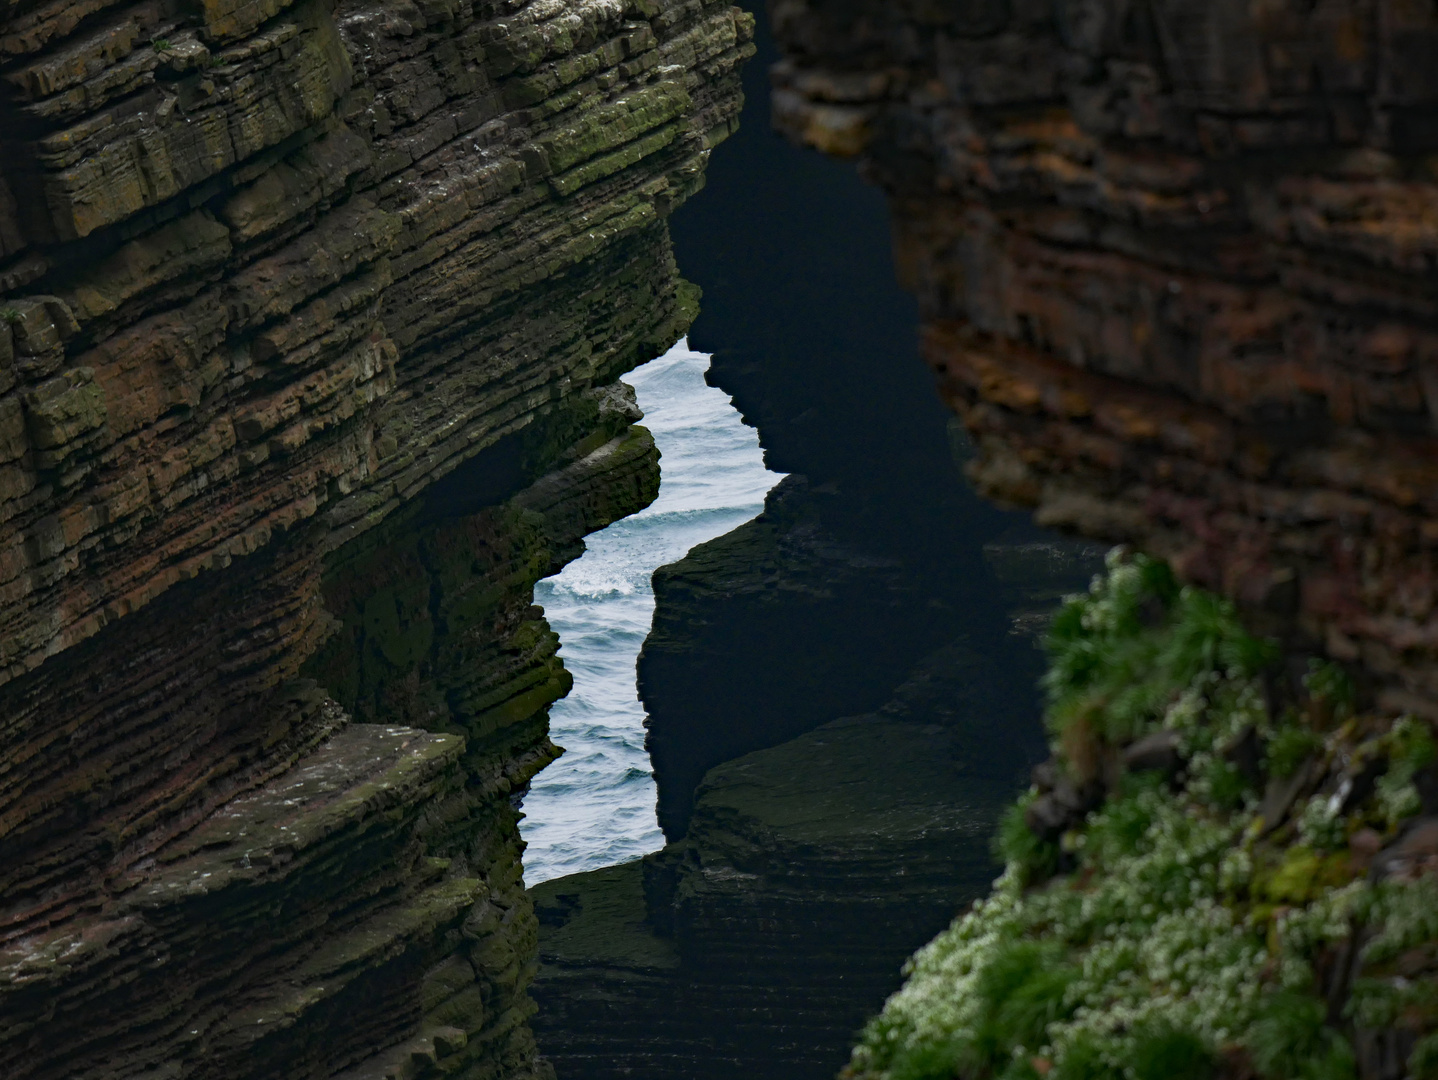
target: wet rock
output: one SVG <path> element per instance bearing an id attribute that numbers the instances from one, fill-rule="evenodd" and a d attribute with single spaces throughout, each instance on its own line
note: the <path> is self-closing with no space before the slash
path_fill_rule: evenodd
<path id="1" fill-rule="evenodd" d="M 1097 781 L 1079 784 L 1066 775 L 1059 763 L 1051 760 L 1035 767 L 1032 777 L 1039 794 L 1025 810 L 1025 823 L 1034 834 L 1047 842 L 1056 841 L 1062 834 L 1083 821 L 1086 815 L 1102 803 L 1104 795 L 1103 785 Z"/>
<path id="2" fill-rule="evenodd" d="M 1222 758 L 1231 764 L 1248 782 L 1256 787 L 1262 784 L 1264 777 L 1266 747 L 1255 726 L 1249 724 L 1221 749 Z"/>
<path id="3" fill-rule="evenodd" d="M 1051 758 L 1034 767 L 1031 774 L 1031 782 L 1041 795 L 1053 792 L 1063 779 L 1062 765 L 1057 759 Z"/>
<path id="4" fill-rule="evenodd" d="M 1370 754 L 1350 766 L 1341 777 L 1339 785 L 1339 812 L 1345 815 L 1350 814 L 1369 800 L 1375 791 L 1378 779 L 1389 770 L 1389 762 L 1385 754 Z"/>
<path id="5" fill-rule="evenodd" d="M 1438 873 L 1438 818 L 1422 817 L 1408 823 L 1396 841 L 1377 855 L 1373 860 L 1372 873 L 1375 878 L 1409 881 Z"/>
<path id="6" fill-rule="evenodd" d="M 1151 771 L 1171 776 L 1177 773 L 1183 762 L 1180 750 L 1180 738 L 1179 733 L 1165 730 L 1153 733 L 1138 740 L 1125 748 L 1122 757 L 1124 767 L 1130 771 L 1140 772 Z"/>
<path id="7" fill-rule="evenodd" d="M 970 37 L 925 5 L 787 0 L 774 10 L 784 61 L 775 68 L 777 127 L 795 141 L 857 158 L 861 171 L 890 195 L 899 274 L 920 300 L 925 355 L 977 448 L 968 472 L 987 495 L 1035 510 L 1039 522 L 1164 555 L 1182 578 L 1233 598 L 1266 628 L 1319 641 L 1334 658 L 1363 664 L 1391 711 L 1438 717 L 1438 617 L 1430 558 L 1438 505 L 1438 387 L 1432 372 L 1434 298 L 1427 284 L 1438 248 L 1431 210 L 1438 184 L 1426 163 L 1438 146 L 1426 53 L 1438 39 L 1438 15 L 1428 9 L 1379 26 L 1335 14 L 1311 19 L 1292 3 L 1257 18 L 1241 3 L 1186 4 L 1140 16 L 1128 0 L 959 5 L 958 24 L 985 27 Z M 836 107 L 863 127 L 835 123 Z"/>
<path id="8" fill-rule="evenodd" d="M 1078 820 L 1075 809 L 1052 793 L 1037 798 L 1025 809 L 1024 820 L 1030 831 L 1046 842 L 1054 842 Z"/>
<path id="9" fill-rule="evenodd" d="M 1355 869 L 1361 872 L 1367 871 L 1383 847 L 1383 838 L 1378 832 L 1370 828 L 1364 828 L 1356 831 L 1349 839 L 1349 849 Z"/>
<path id="10" fill-rule="evenodd" d="M 1362 1080 L 1400 1080 L 1409 1075 L 1407 1065 L 1417 1039 L 1413 1032 L 1401 1029 L 1373 1029 L 1358 1027 L 1354 1033 L 1354 1046 L 1357 1069 Z"/>
<path id="11" fill-rule="evenodd" d="M 954 768 L 956 733 L 946 727 L 869 715 L 832 722 L 783 745 L 748 755 L 710 771 L 698 796 L 688 837 L 657 858 L 548 882 L 533 891 L 541 911 L 566 911 L 566 921 L 541 925 L 537 1035 L 559 1074 L 600 1080 L 629 1075 L 686 1080 L 833 1076 L 844 1060 L 849 1036 L 897 984 L 903 958 L 986 888 L 995 873 L 988 842 L 1010 785 Z"/>
<path id="12" fill-rule="evenodd" d="M 1275 776 L 1270 779 L 1258 812 L 1264 835 L 1270 834 L 1282 825 L 1299 799 L 1322 779 L 1322 763 L 1316 758 L 1310 758 L 1302 762 L 1288 778 Z"/>
<path id="13" fill-rule="evenodd" d="M 1431 765 L 1418 770 L 1415 774 L 1413 782 L 1419 794 L 1423 813 L 1429 816 L 1438 816 L 1438 767 Z"/>

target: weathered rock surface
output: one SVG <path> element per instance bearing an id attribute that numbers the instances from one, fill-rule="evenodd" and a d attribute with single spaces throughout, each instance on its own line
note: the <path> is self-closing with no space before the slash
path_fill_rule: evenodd
<path id="1" fill-rule="evenodd" d="M 989 666 L 960 644 L 934 659 L 881 713 L 833 721 L 777 747 L 742 756 L 708 772 L 697 794 L 686 840 L 640 862 L 549 881 L 533 890 L 541 925 L 536 1036 L 560 1077 L 831 1077 L 844 1062 L 851 1035 L 899 981 L 898 961 L 948 923 L 956 909 L 986 891 L 996 871 L 989 850 L 999 806 L 1013 793 L 1012 779 L 985 768 L 998 759 L 984 729 Z"/>
<path id="2" fill-rule="evenodd" d="M 720 760 L 700 778 L 683 813 L 683 838 L 643 861 L 548 881 L 532 891 L 541 923 L 535 1036 L 560 1078 L 831 1078 L 846 1059 L 851 1036 L 899 982 L 901 961 L 988 887 L 997 870 L 990 845 L 1001 807 L 1021 788 L 1036 737 L 1017 673 L 1001 668 L 1013 645 L 1025 650 L 1043 597 L 1071 587 L 1089 564 L 1053 540 L 989 545 L 1025 593 L 990 589 L 1018 603 L 1022 637 L 1000 625 L 982 642 L 959 636 L 924 655 L 875 712 L 817 724 L 824 708 L 871 695 L 871 684 L 902 663 L 902 651 L 953 625 L 950 611 L 915 619 L 925 596 L 901 563 L 865 559 L 789 516 L 791 504 L 813 513 L 806 486 L 788 480 L 760 518 L 656 574 L 656 622 L 645 648 L 666 647 L 669 670 L 712 700 L 674 699 L 688 708 L 650 716 L 672 722 L 666 756 L 655 751 L 656 775 L 673 798 L 696 760 Z M 851 639 L 830 650 L 829 623 Z M 745 754 L 797 730 L 798 737 Z"/>
<path id="3" fill-rule="evenodd" d="M 729 4 L 694 0 L 168 3 L 15 1 L 0 8 L 0 786 L 1 1057 L 17 1077 L 531 1075 L 537 1066 L 526 1022 L 536 927 L 523 892 L 512 796 L 551 756 L 545 708 L 568 687 L 551 634 L 532 602 L 532 582 L 582 550 L 582 535 L 653 499 L 657 455 L 613 381 L 676 340 L 694 316 L 694 293 L 678 278 L 664 219 L 700 185 L 709 149 L 733 128 L 752 22 Z"/>
<path id="4" fill-rule="evenodd" d="M 994 897 L 915 957 L 912 980 L 867 1031 L 846 1076 L 1127 1075 L 1293 1076 L 1326 1066 L 1362 1078 L 1425 1076 L 1437 1042 L 1432 1011 L 1407 1003 L 1433 997 L 1432 942 L 1405 920 L 1400 904 L 1432 910 L 1429 805 L 1438 684 L 1434 562 L 1438 533 L 1438 385 L 1434 350 L 1434 206 L 1438 204 L 1438 12 L 1410 3 L 1078 0 L 957 3 L 777 0 L 770 6 L 787 58 L 776 68 L 775 121 L 794 140 L 850 158 L 890 196 L 901 276 L 920 298 L 926 357 L 981 450 L 970 475 L 992 497 L 1037 509 L 1037 521 L 1132 544 L 1166 559 L 1182 578 L 1237 600 L 1247 625 L 1279 639 L 1279 650 L 1250 669 L 1228 657 L 1202 682 L 1190 671 L 1156 692 L 1164 663 L 1126 661 L 1105 635 L 1121 624 L 1143 648 L 1167 617 L 1153 605 L 1126 618 L 1073 608 L 1048 681 L 1055 752 L 1005 830 L 1009 872 Z M 1086 986 L 1080 977 L 1029 1030 L 994 1017 L 1012 1001 L 1041 1017 L 1027 974 L 999 986 L 991 976 L 1025 949 L 1050 987 L 1062 984 L 1064 956 L 1097 940 L 1134 962 Z M 1148 870 L 1089 840 L 1122 815 L 1137 783 L 1172 801 L 1170 823 L 1125 850 Z M 1177 859 L 1193 882 L 1204 857 L 1242 867 L 1213 894 L 1142 891 L 1166 856 L 1162 839 L 1192 829 Z M 1337 896 L 1382 898 L 1302 942 L 1294 928 Z M 1169 600 L 1218 613 L 1242 634 L 1230 608 L 1168 579 Z M 1213 940 L 1196 934 L 1170 953 L 1154 926 L 1199 925 L 1215 909 Z M 1250 971 L 1213 965 L 1223 933 L 1250 950 Z M 1246 715 L 1213 688 L 1259 672 Z M 1095 695 L 1082 712 L 1062 695 L 1089 679 Z M 1272 1021 L 1284 1008 L 1305 1010 L 1307 1032 Z M 1272 725 L 1303 751 L 1287 761 Z M 1136 725 L 1138 695 L 1158 705 Z M 1373 992 L 1403 1003 L 1374 1009 Z"/>
<path id="5" fill-rule="evenodd" d="M 770 467 L 789 473 L 757 519 L 655 574 L 656 616 L 639 665 L 663 828 L 673 843 L 644 867 L 634 864 L 548 882 L 534 890 L 541 921 L 536 1039 L 562 1079 L 735 1077 L 828 1080 L 845 1061 L 854 1032 L 899 983 L 902 960 L 993 880 L 989 841 L 999 808 L 1020 789 L 1043 747 L 1033 686 L 1040 664 L 1030 633 L 1062 592 L 1086 586 L 1093 556 L 977 499 L 955 460 L 970 452 L 912 354 L 913 305 L 893 281 L 882 200 L 833 164 L 790 147 L 767 131 L 767 77 L 758 62 L 746 70 L 747 122 L 711 163 L 712 190 L 674 219 L 675 247 L 706 293 L 690 344 L 715 351 L 709 376 L 758 428 Z"/>
<path id="6" fill-rule="evenodd" d="M 776 70 L 775 120 L 792 137 L 835 154 L 854 156 L 891 197 L 901 276 L 921 299 L 925 354 L 982 450 L 972 476 L 992 496 L 1036 508 L 1040 522 L 1139 544 L 1168 558 L 1185 578 L 1227 594 L 1369 674 L 1387 710 L 1438 715 L 1434 546 L 1438 541 L 1438 378 L 1434 348 L 1434 153 L 1438 148 L 1438 16 L 1426 6 L 1392 2 L 1190 2 L 840 3 L 776 0 L 771 12 L 787 58 Z"/>
<path id="7" fill-rule="evenodd" d="M 796 151 L 767 131 L 769 91 L 761 61 L 745 72 L 748 120 L 711 163 L 712 190 L 675 216 L 674 232 L 681 259 L 705 290 L 705 310 L 690 333 L 691 344 L 714 352 L 709 377 L 758 429 L 769 467 L 793 475 L 771 494 L 763 517 L 656 574 L 657 615 L 640 663 L 640 686 L 649 716 L 648 746 L 655 764 L 661 825 L 672 840 L 683 836 L 693 793 L 708 768 L 783 741 L 839 717 L 878 709 L 917 660 L 964 634 L 978 650 L 996 650 L 994 706 L 1012 710 L 1016 776 L 1028 751 L 1042 753 L 1032 690 L 1039 660 L 1027 641 L 1009 641 L 1006 631 L 1021 591 L 996 578 L 983 545 L 1043 541 L 1046 535 L 976 497 L 954 462 L 967 445 L 912 356 L 915 307 L 891 277 L 887 219 L 880 196 L 819 156 Z M 1067 587 L 1087 584 L 1080 572 Z"/>
<path id="8" fill-rule="evenodd" d="M 659 820 L 670 840 L 684 837 L 697 788 L 708 769 L 759 748 L 773 746 L 857 708 L 876 708 L 921 655 L 962 634 L 972 635 L 1018 671 L 994 665 L 990 721 L 1006 720 L 1018 732 L 1031 722 L 1029 645 L 1012 648 L 996 615 L 998 584 L 965 559 L 952 566 L 896 549 L 884 535 L 843 534 L 849 506 L 842 491 L 817 491 L 801 476 L 790 476 L 770 495 L 763 515 L 730 534 L 695 549 L 683 561 L 655 572 L 656 615 L 639 662 L 639 689 L 649 714 L 647 741 L 659 785 Z M 998 750 L 1011 774 L 1022 776 L 1032 747 L 1022 736 Z"/>

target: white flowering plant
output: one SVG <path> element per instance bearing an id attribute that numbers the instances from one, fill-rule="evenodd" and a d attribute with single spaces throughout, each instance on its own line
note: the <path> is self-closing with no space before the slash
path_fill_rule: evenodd
<path id="1" fill-rule="evenodd" d="M 1426 724 L 1361 719 L 1342 669 L 1316 663 L 1302 682 L 1301 699 L 1275 711 L 1263 681 L 1277 650 L 1245 633 L 1232 606 L 1200 590 L 1180 586 L 1162 562 L 1119 552 L 1085 596 L 1070 598 L 1052 626 L 1045 688 L 1057 764 L 1075 781 L 1105 784 L 1105 802 L 1055 841 L 1042 839 L 1024 823 L 1040 789 L 1026 792 L 1007 817 L 996 845 L 1007 866 L 992 892 L 910 960 L 905 984 L 866 1029 L 845 1076 L 871 1080 L 1355 1080 L 1358 1065 L 1350 1036 L 1363 1025 L 1417 1025 L 1416 1076 L 1438 1077 L 1438 978 L 1404 979 L 1393 970 L 1430 954 L 1438 974 L 1438 888 L 1430 880 L 1371 883 L 1348 846 L 1362 829 L 1391 839 L 1415 807 L 1414 776 L 1438 756 Z M 1158 731 L 1173 731 L 1184 762 L 1179 772 L 1114 770 L 1124 745 Z M 1354 777 L 1375 761 L 1387 762 L 1393 781 L 1356 796 Z M 1347 998 L 1336 1006 L 1334 975 L 1356 950 L 1360 963 Z"/>

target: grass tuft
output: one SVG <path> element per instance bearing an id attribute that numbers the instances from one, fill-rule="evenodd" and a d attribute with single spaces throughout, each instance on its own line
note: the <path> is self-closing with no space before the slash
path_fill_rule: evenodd
<path id="1" fill-rule="evenodd" d="M 1270 711 L 1264 676 L 1276 647 L 1245 632 L 1228 601 L 1178 584 L 1161 562 L 1119 553 L 1085 595 L 1068 599 L 1048 635 L 1049 668 L 1043 680 L 1055 765 L 1079 780 L 1093 779 L 1108 792 L 1100 808 L 1066 825 L 1059 878 L 1060 846 L 1042 842 L 1024 824 L 1032 791 L 1006 813 L 995 846 L 1008 868 L 991 893 L 913 957 L 905 984 L 866 1031 L 847 1075 L 861 1080 L 1204 1080 L 1256 1070 L 1263 1080 L 1354 1080 L 1354 1053 L 1339 1023 L 1379 1030 L 1408 1024 L 1420 1039 L 1410 1073 L 1417 1080 L 1438 1080 L 1438 998 L 1432 974 L 1394 979 L 1393 972 L 1438 958 L 1438 885 L 1427 879 L 1372 882 L 1348 846 L 1361 830 L 1376 830 L 1390 843 L 1419 808 L 1418 784 L 1430 784 L 1438 746 L 1426 722 L 1359 716 L 1353 685 L 1336 665 L 1315 664 L 1306 681 L 1307 696 L 1278 719 Z M 1160 730 L 1173 733 L 1183 765 L 1175 772 L 1122 772 L 1127 741 Z M 1355 927 L 1363 933 L 1359 964 L 1338 1021 L 1318 991 L 1337 956 L 1353 956 Z M 1267 779 L 1291 777 L 1309 760 L 1317 764 L 1296 800 L 1277 812 L 1257 796 Z M 1357 794 L 1352 777 L 1387 765 L 1370 795 Z M 1229 757 L 1247 743 L 1244 769 Z"/>
<path id="2" fill-rule="evenodd" d="M 1255 1065 L 1265 1080 L 1351 1080 L 1355 1075 L 1353 1054 L 1346 1040 L 1325 1024 L 1326 1008 L 1323 1002 L 1314 996 L 1290 991 L 1280 991 L 1268 999 L 1249 1036 L 1249 1049 Z"/>
<path id="3" fill-rule="evenodd" d="M 1007 865 L 1013 867 L 1025 885 L 1048 879 L 1057 869 L 1060 851 L 1057 844 L 1046 842 L 1032 832 L 1025 821 L 1024 814 L 1028 800 L 1023 800 L 1008 809 L 1003 816 L 998 834 L 995 838 L 994 849 L 996 856 Z"/>
<path id="4" fill-rule="evenodd" d="M 1210 1080 L 1216 1072 L 1216 1058 L 1211 1048 L 1197 1035 L 1180 1027 L 1159 1023 L 1150 1026 L 1137 1034 L 1132 1059 L 1132 1070 L 1135 1080 Z"/>

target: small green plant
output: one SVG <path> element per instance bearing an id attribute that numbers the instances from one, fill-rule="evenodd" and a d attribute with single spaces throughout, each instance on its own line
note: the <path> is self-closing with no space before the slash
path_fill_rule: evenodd
<path id="1" fill-rule="evenodd" d="M 1438 1035 L 1427 1035 L 1415 1045 L 1408 1064 L 1409 1075 L 1415 1080 L 1438 1080 Z"/>
<path id="2" fill-rule="evenodd" d="M 1258 1071 L 1268 1080 L 1352 1080 L 1355 1074 L 1353 1053 L 1346 1040 L 1337 1032 L 1325 1024 L 1326 1005 L 1316 997 L 1291 991 L 1282 991 L 1269 997 L 1249 1036 L 1249 1049 Z"/>
<path id="3" fill-rule="evenodd" d="M 1201 777 L 1210 805 L 1222 810 L 1233 811 L 1241 807 L 1251 788 L 1247 779 L 1235 766 L 1226 761 L 1215 758 L 1207 764 Z"/>
<path id="4" fill-rule="evenodd" d="M 1438 759 L 1438 746 L 1434 740 L 1431 729 L 1427 724 L 1411 716 L 1405 716 L 1395 722 L 1387 738 L 1394 769 L 1402 769 L 1410 774 L 1433 763 Z"/>
<path id="5" fill-rule="evenodd" d="M 1276 647 L 1245 632 L 1231 603 L 1201 590 L 1179 586 L 1166 564 L 1142 555 L 1111 555 L 1109 575 L 1095 579 L 1088 594 L 1069 598 L 1052 623 L 1045 643 L 1050 663 L 1042 682 L 1048 700 L 1047 721 L 1057 736 L 1076 726 L 1088 726 L 1103 742 L 1120 743 L 1133 739 L 1155 724 L 1182 693 L 1210 673 L 1240 679 L 1254 676 L 1275 659 Z"/>
<path id="6" fill-rule="evenodd" d="M 1132 1060 L 1132 1070 L 1136 1080 L 1209 1080 L 1216 1071 L 1215 1055 L 1210 1047 L 1196 1034 L 1183 1028 L 1168 1024 L 1155 1024 L 1137 1033 Z"/>
<path id="7" fill-rule="evenodd" d="M 1394 827 L 1400 822 L 1419 813 L 1422 808 L 1421 797 L 1413 781 L 1417 773 L 1433 764 L 1438 757 L 1438 750 L 1428 724 L 1406 715 L 1396 721 L 1384 741 L 1389 758 L 1389 769 L 1377 782 L 1378 805 L 1389 825 Z"/>
<path id="8" fill-rule="evenodd" d="M 888 1073 L 893 1080 L 927 1080 L 931 1077 L 958 1075 L 962 1047 L 946 1043 L 934 1044 L 926 1043 L 914 1047 L 894 1061 Z"/>
<path id="9" fill-rule="evenodd" d="M 1164 782 L 1162 776 L 1152 774 L 1129 774 L 1123 777 L 1120 789 L 1102 810 L 1093 816 L 1085 837 L 1085 857 L 1092 863 L 1107 863 L 1137 854 L 1153 822 L 1154 797 Z"/>
<path id="10" fill-rule="evenodd" d="M 0 320 L 9 325 L 13 325 L 21 322 L 23 318 L 23 314 L 19 309 L 12 307 L 0 308 Z"/>
<path id="11" fill-rule="evenodd" d="M 1336 800 L 1320 794 L 1310 799 L 1298 815 L 1297 824 L 1299 836 L 1305 844 L 1317 851 L 1334 851 L 1342 847 L 1346 842 L 1345 821 L 1340 814 Z"/>
<path id="12" fill-rule="evenodd" d="M 1026 884 L 1048 878 L 1057 870 L 1059 849 L 1057 844 L 1046 842 L 1034 834 L 1025 821 L 1025 812 L 1032 799 L 1026 798 L 1006 810 L 994 843 L 995 855 L 1007 865 L 1012 866 Z"/>
<path id="13" fill-rule="evenodd" d="M 1093 1036 L 1083 1033 L 1070 1042 L 1058 1062 L 1058 1075 L 1065 1080 L 1123 1080 L 1123 1072 L 1105 1059 L 1102 1047 Z"/>
<path id="14" fill-rule="evenodd" d="M 1352 715 L 1356 694 L 1352 681 L 1344 670 L 1334 662 L 1314 659 L 1309 662 L 1309 670 L 1304 679 L 1304 685 L 1310 696 L 1311 702 L 1321 713 L 1325 713 L 1328 724 L 1341 723 Z"/>
<path id="15" fill-rule="evenodd" d="M 1079 973 L 1064 961 L 1064 951 L 1055 943 L 1016 940 L 999 947 L 979 975 L 976 986 L 979 1015 L 971 1052 L 979 1068 L 998 1066 L 1012 1058 L 1015 1046 L 1035 1050 L 1044 1043 L 1049 1025 L 1068 1018 L 1074 1007 L 1066 1004 L 1066 992 Z"/>
<path id="16" fill-rule="evenodd" d="M 1322 740 L 1312 731 L 1294 722 L 1278 728 L 1270 741 L 1267 754 L 1268 773 L 1279 778 L 1287 778 L 1293 775 L 1302 764 L 1322 747 Z"/>
<path id="17" fill-rule="evenodd" d="M 172 44 L 166 37 L 158 37 L 151 40 L 151 45 L 154 50 L 159 53 L 167 52 L 172 50 Z"/>

